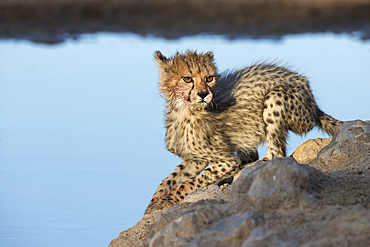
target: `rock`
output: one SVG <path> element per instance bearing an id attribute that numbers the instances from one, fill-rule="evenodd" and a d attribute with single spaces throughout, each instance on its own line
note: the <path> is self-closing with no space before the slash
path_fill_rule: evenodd
<path id="1" fill-rule="evenodd" d="M 310 166 L 314 167 L 324 172 L 350 170 L 362 170 L 363 168 L 370 169 L 370 123 L 362 121 L 351 121 L 343 124 L 338 128 L 338 132 L 333 141 L 319 152 L 318 157 L 311 162 Z"/>
<path id="2" fill-rule="evenodd" d="M 221 246 L 236 247 L 240 246 L 245 239 L 248 238 L 254 228 L 261 224 L 264 221 L 262 216 L 254 212 L 244 212 L 226 218 L 218 222 L 210 228 L 202 233 L 195 239 L 186 246 L 191 247 L 214 246 Z"/>
<path id="3" fill-rule="evenodd" d="M 338 227 L 339 231 L 343 232 L 345 231 L 349 231 L 356 234 L 361 235 L 366 234 L 370 234 L 370 211 L 366 209 L 362 206 L 361 205 L 357 205 L 353 207 L 348 210 L 350 211 L 340 213 L 340 214 L 331 221 L 329 225 L 333 227 Z"/>
<path id="4" fill-rule="evenodd" d="M 345 207 L 332 207 L 331 214 L 323 222 L 319 222 L 316 226 L 320 231 L 316 235 L 309 243 L 306 243 L 302 246 L 370 246 L 370 211 L 359 204 L 355 206 Z"/>
<path id="5" fill-rule="evenodd" d="M 148 237 L 148 234 L 146 230 L 148 226 L 152 224 L 155 220 L 157 215 L 161 213 L 160 212 L 156 212 L 156 213 L 145 215 L 140 221 L 136 223 L 136 225 L 120 233 L 120 236 L 115 239 L 113 239 L 109 245 L 111 247 L 130 247 L 143 246 L 145 242 Z"/>
<path id="6" fill-rule="evenodd" d="M 227 206 L 227 201 L 223 203 L 222 198 L 225 198 L 225 194 L 228 190 L 226 186 L 216 189 L 215 185 L 211 185 L 209 190 L 205 188 L 194 193 L 196 194 L 201 193 L 207 194 L 210 190 L 211 191 L 221 194 L 220 199 L 213 199 L 203 200 L 200 196 L 196 196 L 191 199 L 192 203 L 184 203 L 181 205 L 159 211 L 156 211 L 146 215 L 133 227 L 121 232 L 119 236 L 111 241 L 108 247 L 133 247 L 144 246 L 148 239 L 152 239 L 157 233 L 177 219 L 184 215 L 187 215 L 200 209 L 213 206 L 214 209 L 218 211 L 223 211 Z"/>
<path id="7" fill-rule="evenodd" d="M 320 176 L 322 180 L 325 179 L 325 175 L 305 165 L 298 164 L 292 157 L 287 158 L 276 158 L 271 161 L 265 162 L 258 162 L 253 166 L 245 168 L 237 180 L 233 182 L 230 188 L 230 194 L 229 213 L 233 213 L 252 210 L 260 213 L 264 213 L 277 210 L 291 210 L 298 207 L 312 206 L 316 206 L 317 202 L 313 194 L 310 190 L 309 182 L 310 172 L 314 172 L 316 176 Z"/>
<path id="8" fill-rule="evenodd" d="M 187 203 L 196 202 L 200 200 L 206 200 L 215 199 L 220 200 L 221 203 L 229 200 L 229 186 L 228 184 L 222 185 L 220 188 L 218 185 L 214 184 L 209 186 L 201 188 L 197 188 L 195 192 L 190 192 L 185 198 L 182 203 Z"/>
<path id="9" fill-rule="evenodd" d="M 313 159 L 317 158 L 317 155 L 320 150 L 331 142 L 332 138 L 315 138 L 317 139 L 312 139 L 308 140 L 304 143 L 298 147 L 292 155 L 293 157 L 298 163 L 303 164 L 309 164 Z"/>
<path id="10" fill-rule="evenodd" d="M 257 228 L 255 229 L 254 229 L 251 235 L 241 246 L 242 247 L 256 247 L 254 246 L 263 247 L 298 247 L 297 240 L 298 236 L 291 234 L 287 232 L 276 230 L 268 228 Z"/>
<path id="11" fill-rule="evenodd" d="M 182 204 L 146 215 L 133 227 L 126 230 L 110 243 L 109 247 L 156 246 L 186 246 L 190 247 L 203 246 L 237 247 L 264 246 L 370 246 L 370 161 L 369 142 L 370 130 L 368 122 L 355 121 L 342 124 L 330 143 L 319 152 L 309 165 L 297 163 L 293 157 L 283 158 L 276 158 L 268 162 L 257 162 L 241 171 L 240 176 L 229 186 L 212 185 L 189 194 Z M 324 145 L 326 140 L 321 142 L 311 141 L 313 148 L 300 148 L 304 150 L 318 150 L 317 146 Z M 301 150 L 301 157 L 308 157 Z M 309 157 L 306 162 L 315 155 Z"/>
<path id="12" fill-rule="evenodd" d="M 147 246 L 152 247 L 158 247 L 167 246 L 180 247 L 184 246 L 192 240 L 201 232 L 208 228 L 214 223 L 222 218 L 222 212 L 212 205 L 207 207 L 203 207 L 191 213 L 181 216 L 163 228 L 153 236 L 149 238 Z"/>

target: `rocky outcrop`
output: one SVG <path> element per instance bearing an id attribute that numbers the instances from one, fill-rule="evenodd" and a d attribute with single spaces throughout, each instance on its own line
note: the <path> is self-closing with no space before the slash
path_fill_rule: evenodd
<path id="1" fill-rule="evenodd" d="M 311 166 L 321 170 L 324 172 L 350 170 L 359 170 L 359 172 L 363 169 L 370 169 L 370 122 L 354 121 L 345 123 L 341 127 L 339 132 L 334 140 L 320 151 L 317 158 L 310 163 Z"/>
<path id="2" fill-rule="evenodd" d="M 182 204 L 175 207 L 153 212 L 150 214 L 144 215 L 142 219 L 133 227 L 121 232 L 119 237 L 111 241 L 109 247 L 133 247 L 144 246 L 147 241 L 151 242 L 150 246 L 167 246 L 159 244 L 169 244 L 168 247 L 173 245 L 168 243 L 178 241 L 184 243 L 184 241 L 190 241 L 195 235 L 200 233 L 198 227 L 205 229 L 209 227 L 218 220 L 222 218 L 229 199 L 229 186 L 222 186 L 212 185 L 205 188 L 201 188 L 194 192 L 190 193 L 184 200 Z M 177 231 L 182 231 L 184 227 L 188 227 L 185 234 L 175 235 Z M 165 239 L 165 234 L 172 235 Z M 178 240 L 174 236 L 180 237 Z M 179 240 L 183 237 L 185 240 Z M 204 222 L 199 221 L 204 219 Z M 209 217 L 209 219 L 204 218 Z"/>
<path id="3" fill-rule="evenodd" d="M 345 123 L 339 127 L 337 133 L 328 145 L 319 151 L 317 147 L 326 141 L 310 141 L 312 147 L 306 146 L 304 150 L 317 150 L 317 155 L 313 154 L 308 157 L 304 151 L 299 157 L 298 150 L 293 157 L 276 158 L 268 162 L 257 162 L 253 165 L 245 168 L 231 185 L 218 186 L 214 185 L 191 192 L 181 205 L 146 215 L 132 228 L 126 230 L 110 243 L 110 247 L 135 246 L 225 246 L 229 247 L 278 246 L 370 246 L 370 122 L 354 121 Z M 300 164 L 295 159 L 304 160 L 308 164 Z"/>
<path id="4" fill-rule="evenodd" d="M 159 36 L 167 38 L 178 38 L 183 36 L 203 34 L 219 34 L 227 37 L 278 38 L 287 34 L 314 32 L 320 32 L 351 33 L 356 32 L 366 39 L 370 38 L 370 0 L 276 0 L 272 1 L 268 0 L 199 0 L 195 1 L 181 0 L 176 1 L 170 0 L 107 0 L 103 1 L 99 0 L 0 0 L 0 38 L 21 39 L 27 39 L 39 42 L 50 43 L 61 42 L 68 38 L 75 38 L 84 33 L 104 32 L 133 33 Z"/>
<path id="5" fill-rule="evenodd" d="M 326 146 L 331 142 L 332 138 L 318 138 L 314 139 L 310 139 L 298 147 L 292 155 L 293 157 L 298 163 L 303 164 L 308 164 L 317 157 L 317 155 L 320 150 Z"/>

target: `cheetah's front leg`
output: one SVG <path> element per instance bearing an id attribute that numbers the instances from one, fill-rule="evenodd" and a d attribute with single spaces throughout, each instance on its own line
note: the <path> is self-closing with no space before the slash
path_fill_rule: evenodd
<path id="1" fill-rule="evenodd" d="M 199 159 L 195 160 L 189 160 L 183 161 L 180 165 L 176 167 L 174 171 L 165 179 L 162 182 L 158 187 L 152 198 L 150 203 L 147 208 L 146 212 L 155 204 L 161 199 L 167 197 L 176 187 L 180 183 L 198 175 L 208 164 L 208 161 Z"/>
<path id="2" fill-rule="evenodd" d="M 232 176 L 238 171 L 238 166 L 235 160 L 230 160 L 227 162 L 215 162 L 210 163 L 209 167 L 201 174 L 195 177 L 178 184 L 176 188 L 169 193 L 168 195 L 163 197 L 156 201 L 152 201 L 148 207 L 146 213 L 171 207 L 181 203 L 187 194 L 193 191 L 197 188 L 208 186 L 208 185 L 217 183 L 228 177 Z"/>

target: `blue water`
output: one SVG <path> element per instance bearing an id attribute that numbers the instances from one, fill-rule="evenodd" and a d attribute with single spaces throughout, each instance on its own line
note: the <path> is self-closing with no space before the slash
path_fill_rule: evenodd
<path id="1" fill-rule="evenodd" d="M 276 60 L 285 62 L 308 77 L 319 105 L 324 111 L 341 120 L 360 119 L 370 119 L 369 98 L 370 44 L 350 36 L 329 34 L 289 36 L 279 41 L 259 40 L 227 40 L 217 36 L 201 36 L 170 41 L 154 38 L 143 38 L 132 35 L 99 34 L 85 36 L 79 40 L 50 46 L 22 41 L 0 41 L 0 246 L 52 246 L 56 247 L 91 246 L 105 246 L 122 231 L 132 226 L 142 217 L 144 210 L 161 180 L 168 175 L 181 160 L 165 150 L 163 120 L 163 101 L 158 94 L 158 77 L 153 60 L 153 52 L 158 49 L 166 56 L 189 48 L 214 52 L 220 70 L 244 66 L 260 60 Z M 289 154 L 308 138 L 327 137 L 318 131 L 314 131 L 302 138 L 291 135 L 288 150 Z"/>

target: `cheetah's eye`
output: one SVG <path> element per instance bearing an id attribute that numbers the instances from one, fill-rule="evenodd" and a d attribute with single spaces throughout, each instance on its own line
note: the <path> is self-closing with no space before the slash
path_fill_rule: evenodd
<path id="1" fill-rule="evenodd" d="M 185 83 L 189 83 L 193 82 L 193 79 L 190 77 L 184 77 L 182 78 Z"/>
<path id="2" fill-rule="evenodd" d="M 209 83 L 213 81 L 214 77 L 215 76 L 209 76 L 205 78 L 206 82 Z"/>

